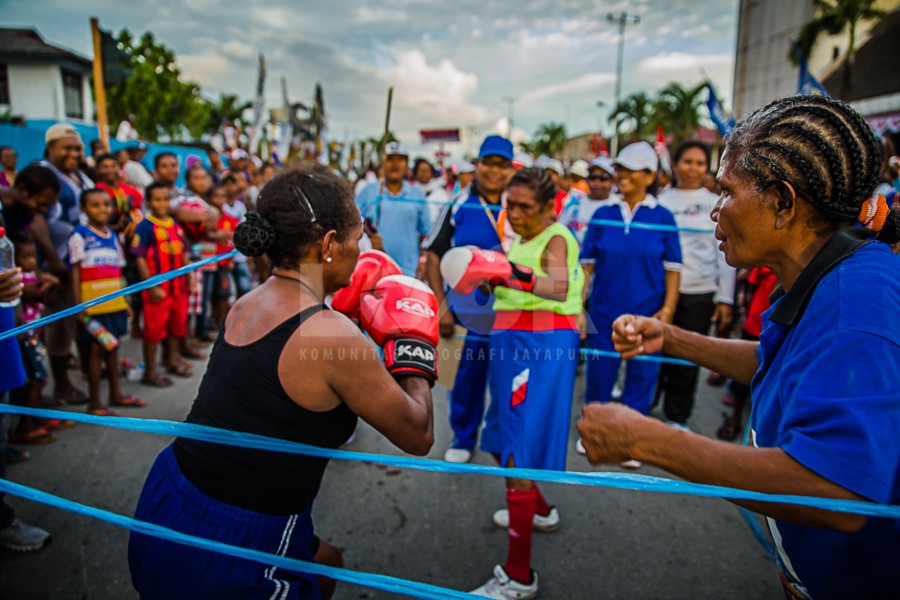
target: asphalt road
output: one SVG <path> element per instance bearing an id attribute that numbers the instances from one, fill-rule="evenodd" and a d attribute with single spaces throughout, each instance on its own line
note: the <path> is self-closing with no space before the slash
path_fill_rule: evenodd
<path id="1" fill-rule="evenodd" d="M 541 487 L 547 499 L 561 510 L 562 526 L 555 534 L 534 534 L 533 564 L 540 577 L 542 598 L 553 599 L 772 599 L 783 598 L 774 567 L 734 506 L 716 499 L 549 484 Z M 506 503 L 502 481 L 494 477 L 429 473 L 389 468 L 373 463 L 332 461 L 313 513 L 318 535 L 343 549 L 347 568 L 398 577 L 463 590 L 475 588 L 490 576 L 493 565 L 505 559 L 507 533 L 492 526 L 491 514 Z M 44 527 L 53 534 L 53 542 L 41 552 L 28 554 L 0 553 L 0 597 L 4 600 L 113 600 L 138 598 L 130 583 L 126 557 L 127 530 L 15 497 L 6 498 L 24 521 Z M 60 434 L 56 444 L 30 448 L 32 460 L 9 468 L 9 479 L 90 505 L 131 516 L 151 461 L 171 439 L 81 424 Z M 178 381 L 174 387 L 161 390 L 126 383 L 124 389 L 148 400 L 147 409 L 120 409 L 124 415 L 179 420 L 186 415 L 198 386 L 203 365 L 198 363 L 195 377 Z M 702 385 L 691 428 L 702 434 L 713 435 L 719 423 L 721 390 Z M 440 459 L 450 440 L 446 389 L 435 387 L 436 442 L 429 458 Z M 399 454 L 382 436 L 363 424 L 351 449 L 364 452 Z M 568 470 L 591 470 L 586 460 L 574 452 L 575 429 L 584 382 L 580 374 L 576 386 Z M 336 596 L 340 600 L 394 598 L 392 594 L 341 583 Z M 138 359 L 139 345 L 126 339 L 122 355 Z M 666 476 L 655 468 L 643 467 L 641 474 Z M 475 462 L 492 465 L 491 457 L 478 453 Z"/>

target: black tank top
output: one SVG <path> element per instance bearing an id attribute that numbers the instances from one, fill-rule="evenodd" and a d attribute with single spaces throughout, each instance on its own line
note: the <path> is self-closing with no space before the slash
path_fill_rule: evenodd
<path id="1" fill-rule="evenodd" d="M 356 426 L 357 416 L 343 403 L 328 412 L 316 412 L 305 409 L 293 402 L 281 385 L 278 374 L 278 360 L 288 339 L 305 320 L 326 307 L 317 304 L 289 318 L 257 341 L 243 346 L 234 346 L 226 343 L 224 326 L 213 349 L 197 395 L 186 422 L 263 435 L 333 449 L 346 442 Z M 176 459 L 186 478 L 201 491 L 216 500 L 255 512 L 278 515 L 288 515 L 302 512 L 316 497 L 328 459 L 228 446 L 179 438 L 173 444 Z"/>

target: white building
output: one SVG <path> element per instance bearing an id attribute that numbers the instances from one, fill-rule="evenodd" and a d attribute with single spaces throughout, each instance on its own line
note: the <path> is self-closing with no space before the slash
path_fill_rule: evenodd
<path id="1" fill-rule="evenodd" d="M 89 124 L 94 124 L 94 110 L 90 88 L 91 60 L 67 50 L 47 44 L 35 30 L 0 28 L 0 111 L 23 117 L 27 120 L 50 120 Z"/>
<path id="2" fill-rule="evenodd" d="M 740 0 L 738 18 L 738 35 L 733 94 L 733 113 L 739 119 L 774 99 L 797 93 L 798 68 L 787 59 L 791 46 L 801 28 L 816 16 L 813 0 Z M 825 83 L 827 89 L 833 92 L 834 79 L 829 77 L 842 66 L 849 43 L 849 36 L 845 32 L 834 36 L 824 36 L 818 40 L 808 62 L 811 73 Z M 872 36 L 874 23 L 860 22 L 856 32 L 856 48 L 860 52 Z M 876 6 L 891 13 L 900 5 L 900 0 L 877 0 Z M 895 69 L 895 55 L 883 56 L 883 70 Z M 873 113 L 852 102 L 866 116 Z M 894 110 L 880 105 L 878 112 Z M 850 100 L 862 99 L 856 94 L 852 94 Z M 897 35 L 895 31 L 888 35 Z"/>

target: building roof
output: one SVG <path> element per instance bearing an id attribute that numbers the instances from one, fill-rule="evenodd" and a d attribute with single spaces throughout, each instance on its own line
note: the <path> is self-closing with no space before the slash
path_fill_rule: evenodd
<path id="1" fill-rule="evenodd" d="M 92 66 L 92 60 L 64 49 L 46 43 L 35 29 L 0 28 L 0 60 L 26 60 L 30 62 L 38 61 L 45 62 L 56 62 L 67 61 L 88 67 Z"/>
<path id="2" fill-rule="evenodd" d="M 850 101 L 861 100 L 900 92 L 900 69 L 895 68 L 894 60 L 900 55 L 900 10 L 894 10 L 873 28 L 869 40 L 856 50 L 849 93 L 845 99 L 842 95 L 846 66 L 846 60 L 824 78 L 822 83 L 831 95 Z"/>

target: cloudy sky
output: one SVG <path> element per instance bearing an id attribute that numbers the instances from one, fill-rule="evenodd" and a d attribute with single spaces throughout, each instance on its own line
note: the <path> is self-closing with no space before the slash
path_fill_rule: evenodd
<path id="1" fill-rule="evenodd" d="M 458 127 L 478 138 L 505 125 L 510 105 L 504 98 L 514 98 L 513 121 L 521 136 L 532 134 L 542 122 L 564 122 L 571 135 L 596 130 L 602 118 L 605 129 L 609 108 L 597 108 L 598 100 L 613 105 L 618 31 L 606 15 L 623 11 L 640 17 L 640 24 L 627 27 L 622 87 L 624 95 L 641 89 L 652 93 L 672 80 L 687 84 L 699 82 L 705 69 L 725 98 L 730 97 L 736 33 L 737 0 L 523 0 L 513 1 L 455 0 L 451 2 L 412 0 L 351 1 L 213 0 L 126 2 L 107 0 L 0 0 L 7 26 L 36 27 L 48 42 L 91 56 L 89 16 L 98 16 L 104 29 L 150 32 L 175 51 L 184 76 L 201 84 L 205 95 L 212 98 L 223 90 L 249 100 L 255 91 L 257 52 L 264 52 L 268 67 L 267 101 L 270 108 L 281 105 L 280 78 L 286 76 L 291 99 L 310 100 L 316 82 L 322 82 L 332 136 L 337 139 L 377 136 L 383 127 L 387 87 L 395 86 L 391 127 L 407 145 L 419 149 L 418 129 Z M 456 155 L 469 149 L 464 144 L 450 148 Z"/>

